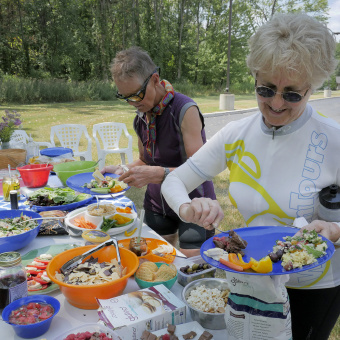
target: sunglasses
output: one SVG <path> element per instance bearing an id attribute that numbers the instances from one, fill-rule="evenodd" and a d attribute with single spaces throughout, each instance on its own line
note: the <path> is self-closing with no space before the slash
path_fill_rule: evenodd
<path id="1" fill-rule="evenodd" d="M 157 67 L 156 68 L 153 72 L 144 82 L 140 90 L 134 94 L 125 97 L 117 91 L 116 98 L 117 98 L 122 101 L 131 102 L 139 102 L 143 100 L 145 96 L 148 83 L 150 80 L 153 74 L 157 72 L 160 74 L 160 69 L 161 68 Z"/>
<path id="2" fill-rule="evenodd" d="M 299 94 L 301 93 L 291 91 L 283 92 L 278 92 L 268 87 L 264 86 L 257 86 L 255 81 L 255 89 L 257 94 L 264 98 L 271 98 L 275 96 L 276 94 L 280 94 L 285 101 L 292 103 L 296 103 L 301 101 L 306 95 L 310 88 L 310 87 L 307 89 L 304 95 Z"/>

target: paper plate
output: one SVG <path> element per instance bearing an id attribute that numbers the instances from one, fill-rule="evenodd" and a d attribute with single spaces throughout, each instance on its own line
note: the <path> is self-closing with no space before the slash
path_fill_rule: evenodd
<path id="1" fill-rule="evenodd" d="M 244 251 L 245 255 L 242 259 L 246 262 L 249 262 L 251 257 L 258 260 L 268 255 L 273 250 L 273 246 L 275 245 L 277 240 L 283 240 L 283 237 L 288 236 L 294 236 L 299 229 L 290 227 L 270 226 L 258 226 L 254 227 L 250 227 L 237 229 L 233 230 L 243 239 L 249 243 Z M 263 274 L 251 271 L 238 272 L 240 271 L 235 271 L 215 260 L 205 255 L 204 251 L 215 247 L 213 241 L 213 237 L 204 242 L 200 251 L 202 258 L 208 263 L 217 268 L 240 274 L 253 275 L 275 275 L 292 274 L 308 270 L 316 267 L 328 261 L 333 256 L 335 249 L 332 242 L 320 235 L 324 241 L 326 241 L 328 248 L 326 251 L 326 255 L 317 259 L 317 261 L 312 264 L 303 266 L 302 268 L 298 268 L 288 271 L 283 268 L 280 261 L 273 263 L 273 271 L 269 273 Z M 218 234 L 218 237 L 228 236 L 228 232 Z"/>
<path id="2" fill-rule="evenodd" d="M 69 177 L 66 182 L 67 186 L 76 191 L 84 193 L 89 194 L 103 198 L 115 197 L 123 195 L 130 187 L 129 186 L 125 189 L 117 193 L 107 194 L 99 194 L 92 191 L 89 188 L 83 187 L 84 184 L 89 182 L 94 179 L 93 174 L 93 172 L 88 172 L 86 173 L 82 173 Z M 105 173 L 104 176 L 108 176 L 113 178 L 117 178 L 121 176 L 115 174 L 109 173 Z"/>
<path id="3" fill-rule="evenodd" d="M 66 250 L 81 246 L 84 244 L 78 243 L 80 244 L 74 243 L 72 244 L 60 244 L 48 246 L 42 248 L 34 249 L 22 256 L 22 262 L 24 266 L 26 266 L 30 264 L 34 259 L 34 258 L 39 256 L 42 254 L 50 254 L 54 256 Z M 47 288 L 43 290 L 35 291 L 28 292 L 28 295 L 42 295 L 47 294 L 60 288 L 59 287 L 58 285 L 52 282 L 51 283 Z"/>
<path id="4" fill-rule="evenodd" d="M 160 262 L 171 263 L 174 261 L 175 257 L 170 255 L 176 255 L 176 250 L 177 249 L 173 248 L 173 252 L 169 255 L 159 256 L 152 253 L 152 251 L 161 245 L 167 245 L 169 244 L 165 241 L 161 240 L 152 238 L 145 238 L 147 243 L 148 248 L 148 252 L 145 256 L 141 256 L 138 258 L 142 259 L 146 259 L 152 262 Z M 119 240 L 118 243 L 120 247 L 123 247 L 129 250 L 130 238 L 127 239 Z"/>

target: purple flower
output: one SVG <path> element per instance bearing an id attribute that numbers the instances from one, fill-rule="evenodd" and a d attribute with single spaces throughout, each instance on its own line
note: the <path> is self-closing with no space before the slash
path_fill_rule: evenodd
<path id="1" fill-rule="evenodd" d="M 2 122 L 0 122 L 0 138 L 2 142 L 9 142 L 13 132 L 22 122 L 20 118 L 21 116 L 20 114 L 13 110 L 11 114 L 8 110 L 5 110 L 5 114 L 2 118 Z"/>

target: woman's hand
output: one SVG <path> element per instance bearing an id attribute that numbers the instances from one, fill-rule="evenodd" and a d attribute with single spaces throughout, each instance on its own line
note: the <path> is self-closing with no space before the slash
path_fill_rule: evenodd
<path id="1" fill-rule="evenodd" d="M 320 220 L 315 220 L 310 223 L 310 224 L 306 226 L 301 228 L 297 234 L 298 235 L 302 235 L 302 231 L 305 229 L 310 230 L 314 230 L 319 234 L 325 237 L 331 241 L 334 242 L 338 241 L 340 237 L 340 227 L 335 223 L 331 222 L 327 222 Z"/>
<path id="2" fill-rule="evenodd" d="M 128 171 L 124 173 L 119 177 L 118 181 L 123 181 L 130 186 L 133 186 L 137 188 L 141 188 L 146 185 L 150 183 L 159 184 L 163 182 L 164 176 L 164 168 L 159 166 L 152 166 L 142 165 L 140 166 L 135 166 Z"/>
<path id="3" fill-rule="evenodd" d="M 179 211 L 180 217 L 187 222 L 194 223 L 205 228 L 206 229 L 211 230 L 218 227 L 218 226 L 224 217 L 224 214 L 217 200 L 213 200 L 209 198 L 194 198 L 190 203 L 182 204 Z"/>
<path id="4" fill-rule="evenodd" d="M 113 173 L 119 175 L 123 174 L 124 171 L 121 166 L 109 165 L 111 166 L 106 166 L 101 170 L 99 171 L 103 174 L 107 172 L 108 173 Z"/>

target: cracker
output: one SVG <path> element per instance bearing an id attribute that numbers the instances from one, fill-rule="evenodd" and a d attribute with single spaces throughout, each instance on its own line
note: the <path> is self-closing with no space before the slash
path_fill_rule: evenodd
<path id="1" fill-rule="evenodd" d="M 153 279 L 153 273 L 149 268 L 141 267 L 137 270 L 136 275 L 136 277 L 144 281 L 152 281 Z"/>

